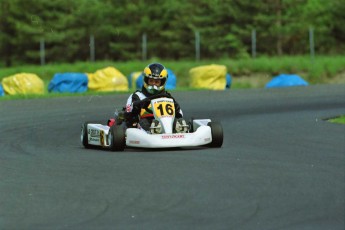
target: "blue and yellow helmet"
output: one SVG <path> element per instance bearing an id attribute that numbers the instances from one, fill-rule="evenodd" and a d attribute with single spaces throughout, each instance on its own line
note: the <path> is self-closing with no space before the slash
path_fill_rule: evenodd
<path id="1" fill-rule="evenodd" d="M 145 67 L 144 71 L 143 72 L 143 77 L 144 83 L 143 85 L 146 90 L 151 94 L 157 94 L 163 91 L 167 82 L 168 74 L 167 70 L 162 64 L 158 63 L 152 63 Z M 148 84 L 148 78 L 159 79 L 161 80 L 161 82 L 160 86 L 153 86 Z"/>

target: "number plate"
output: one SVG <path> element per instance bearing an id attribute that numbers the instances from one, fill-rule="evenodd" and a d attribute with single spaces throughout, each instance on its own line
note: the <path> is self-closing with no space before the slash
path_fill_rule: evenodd
<path id="1" fill-rule="evenodd" d="M 175 109 L 173 99 L 167 98 L 159 98 L 151 101 L 154 114 L 156 118 L 169 117 L 174 117 L 175 115 Z"/>

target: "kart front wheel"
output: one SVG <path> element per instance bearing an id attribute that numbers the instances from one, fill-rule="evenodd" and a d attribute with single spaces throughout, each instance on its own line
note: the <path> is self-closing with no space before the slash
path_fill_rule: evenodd
<path id="1" fill-rule="evenodd" d="M 223 130 L 221 124 L 218 122 L 210 122 L 206 125 L 210 126 L 211 130 L 212 137 L 212 141 L 209 145 L 211 146 L 209 147 L 221 147 L 223 142 Z"/>
<path id="2" fill-rule="evenodd" d="M 114 125 L 110 127 L 110 128 L 108 136 L 108 140 L 110 145 L 110 149 L 113 151 L 124 151 L 124 150 L 126 144 L 125 139 L 125 132 L 122 126 L 116 125 Z"/>
<path id="3" fill-rule="evenodd" d="M 193 125 L 193 120 L 196 118 L 193 117 L 192 116 L 188 122 L 189 128 L 189 132 L 194 132 L 195 131 Z"/>

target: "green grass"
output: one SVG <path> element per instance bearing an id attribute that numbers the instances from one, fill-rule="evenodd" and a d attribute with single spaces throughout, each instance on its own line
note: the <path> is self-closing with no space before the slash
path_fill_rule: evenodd
<path id="1" fill-rule="evenodd" d="M 69 97 L 81 95 L 86 96 L 90 95 L 91 96 L 95 96 L 100 95 L 98 96 L 106 95 L 123 94 L 127 94 L 133 91 L 128 90 L 130 91 L 114 92 L 99 92 L 89 91 L 81 93 L 48 93 L 48 92 L 42 95 L 40 94 L 28 94 L 24 95 L 24 94 L 11 95 L 7 95 L 0 97 L 0 101 L 3 100 L 7 100 L 26 99 L 30 99 L 45 98 L 64 97 Z"/>
<path id="2" fill-rule="evenodd" d="M 335 118 L 333 118 L 329 120 L 330 122 L 335 123 L 345 124 L 345 115 L 340 116 Z"/>
<path id="3" fill-rule="evenodd" d="M 345 56 L 316 56 L 313 61 L 309 56 L 285 56 L 281 57 L 265 57 L 238 59 L 204 60 L 199 61 L 187 60 L 174 61 L 172 60 L 149 60 L 145 62 L 136 60 L 137 61 L 123 62 L 101 61 L 92 63 L 88 62 L 78 62 L 70 64 L 47 64 L 43 66 L 37 65 L 24 65 L 0 69 L 0 79 L 19 73 L 32 73 L 36 74 L 44 81 L 46 90 L 48 85 L 55 73 L 79 72 L 82 73 L 92 73 L 100 69 L 110 66 L 115 67 L 127 77 L 133 72 L 140 71 L 149 63 L 157 61 L 160 62 L 173 71 L 177 77 L 177 89 L 190 89 L 189 78 L 189 70 L 194 67 L 213 64 L 225 65 L 232 78 L 232 84 L 231 88 L 244 88 L 261 87 L 264 81 L 268 82 L 273 77 L 281 73 L 291 73 L 298 74 L 311 84 L 322 84 L 333 78 L 339 73 L 345 71 Z M 251 80 L 255 74 L 257 82 L 259 77 L 260 84 L 253 84 L 247 81 L 238 81 L 242 76 L 246 76 Z"/>

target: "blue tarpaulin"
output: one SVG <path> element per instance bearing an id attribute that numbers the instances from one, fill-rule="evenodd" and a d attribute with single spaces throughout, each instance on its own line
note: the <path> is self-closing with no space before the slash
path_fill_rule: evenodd
<path id="1" fill-rule="evenodd" d="M 130 73 L 130 74 L 127 78 L 129 83 L 129 87 L 133 89 L 136 89 L 137 88 L 136 83 L 137 78 L 141 76 L 142 72 L 138 71 L 134 72 Z"/>
<path id="2" fill-rule="evenodd" d="M 224 88 L 229 89 L 231 88 L 232 79 L 230 74 L 228 72 L 226 75 L 226 87 Z"/>
<path id="3" fill-rule="evenodd" d="M 1 83 L 0 85 L 0 96 L 4 96 L 4 91 Z"/>
<path id="4" fill-rule="evenodd" d="M 177 79 L 175 74 L 174 74 L 172 70 L 168 69 L 167 68 L 168 73 L 168 77 L 167 82 L 165 88 L 167 90 L 177 89 L 176 88 L 176 83 Z M 141 74 L 136 80 L 136 87 L 137 89 L 141 89 L 143 85 L 143 75 Z"/>
<path id="5" fill-rule="evenodd" d="M 136 83 L 135 81 L 136 85 L 136 89 L 140 89 L 139 90 L 142 88 L 143 84 L 143 76 L 141 73 L 138 78 L 137 76 Z"/>
<path id="6" fill-rule="evenodd" d="M 82 73 L 57 73 L 50 82 L 48 86 L 48 91 L 51 92 L 62 92 L 60 93 L 67 92 L 72 92 L 70 93 L 79 92 L 83 92 L 87 91 L 88 87 L 88 79 L 86 74 Z"/>
<path id="7" fill-rule="evenodd" d="M 279 75 L 274 77 L 271 81 L 266 84 L 266 88 L 281 87 L 300 86 L 308 86 L 309 84 L 304 79 L 297 75 L 293 74 L 281 74 Z"/>

